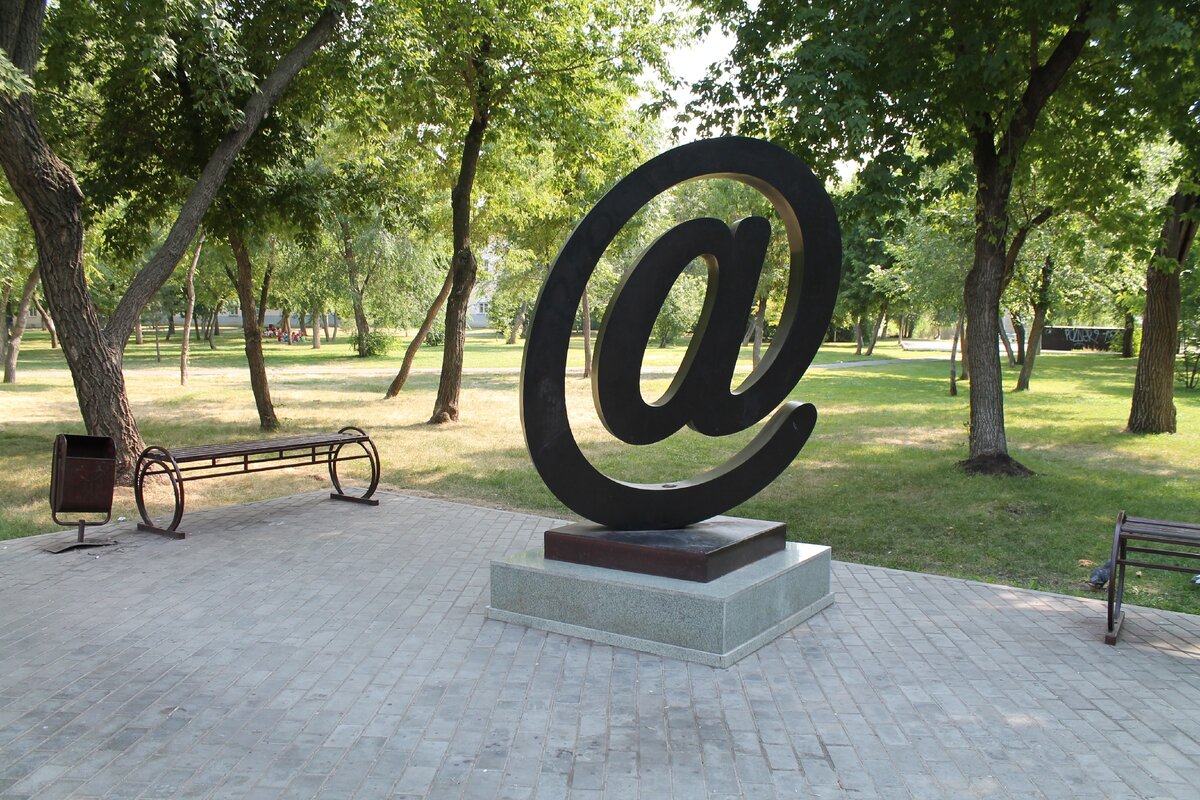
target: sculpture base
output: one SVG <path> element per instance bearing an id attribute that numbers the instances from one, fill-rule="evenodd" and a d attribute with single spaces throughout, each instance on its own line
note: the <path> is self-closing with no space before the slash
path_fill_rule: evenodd
<path id="1" fill-rule="evenodd" d="M 728 667 L 832 603 L 830 588 L 830 547 L 787 542 L 785 549 L 715 580 L 701 583 L 546 559 L 540 548 L 491 562 L 491 601 L 486 613 L 489 618 L 716 667 Z"/>
<path id="2" fill-rule="evenodd" d="M 709 582 L 765 557 L 784 550 L 786 543 L 786 527 L 783 523 L 718 516 L 685 528 L 670 530 L 619 531 L 591 523 L 574 523 L 549 530 L 544 533 L 545 559 L 562 561 L 691 581 Z"/>

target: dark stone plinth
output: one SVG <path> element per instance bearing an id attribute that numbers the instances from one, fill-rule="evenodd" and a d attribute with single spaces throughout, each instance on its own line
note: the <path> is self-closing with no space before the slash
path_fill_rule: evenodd
<path id="1" fill-rule="evenodd" d="M 544 536 L 545 558 L 553 560 L 699 582 L 709 582 L 786 548 L 786 527 L 783 523 L 718 516 L 681 529 L 636 531 L 621 531 L 590 523 L 575 523 L 546 531 Z"/>

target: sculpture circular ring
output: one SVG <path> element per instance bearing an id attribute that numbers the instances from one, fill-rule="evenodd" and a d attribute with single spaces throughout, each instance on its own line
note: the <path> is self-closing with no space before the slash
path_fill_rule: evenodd
<path id="1" fill-rule="evenodd" d="M 699 431 L 712 435 L 741 430 L 765 417 L 789 395 L 815 356 L 832 316 L 840 276 L 841 240 L 832 203 L 818 180 L 798 158 L 770 143 L 737 136 L 696 142 L 673 149 L 643 164 L 615 185 L 582 220 L 565 243 L 541 291 L 531 323 L 522 366 L 520 414 L 532 460 L 547 486 L 565 504 L 583 517 L 620 530 L 680 528 L 721 513 L 753 496 L 781 473 L 801 449 L 815 425 L 816 411 L 812 405 L 786 402 L 748 445 L 722 465 L 700 475 L 671 483 L 641 484 L 618 481 L 598 471 L 581 452 L 570 430 L 565 398 L 565 372 L 570 336 L 584 288 L 599 259 L 622 227 L 650 200 L 679 183 L 706 178 L 728 178 L 752 186 L 770 201 L 785 227 L 791 258 L 786 297 L 777 333 L 764 358 L 736 392 L 730 392 L 728 379 L 721 387 L 721 376 L 732 375 L 733 365 L 706 367 L 692 358 L 706 355 L 703 341 L 690 349 L 682 370 L 709 370 L 697 387 L 712 392 L 713 409 L 686 421 Z M 648 440 L 662 435 L 657 425 Z M 730 233 L 736 246 L 738 228 Z M 651 259 L 653 244 L 643 259 Z"/>

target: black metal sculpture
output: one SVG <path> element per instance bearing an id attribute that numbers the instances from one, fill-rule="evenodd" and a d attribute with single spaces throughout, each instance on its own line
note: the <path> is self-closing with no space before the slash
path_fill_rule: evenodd
<path id="1" fill-rule="evenodd" d="M 679 183 L 704 178 L 728 178 L 750 185 L 769 199 L 785 227 L 791 258 L 786 298 L 777 332 L 762 361 L 735 392 L 729 388 L 770 234 L 768 221 L 752 216 L 731 226 L 712 218 L 691 219 L 664 233 L 625 276 L 608 308 L 597 342 L 593 386 L 596 408 L 607 430 L 631 445 L 658 442 L 687 425 L 708 436 L 728 435 L 755 425 L 784 401 L 809 366 L 830 323 L 839 282 L 841 254 L 840 234 L 831 201 L 816 177 L 799 159 L 777 146 L 755 139 L 729 137 L 691 143 L 664 153 L 636 169 L 609 191 L 580 223 L 562 249 L 542 289 L 531 324 L 522 367 L 522 421 L 532 460 L 548 487 L 567 506 L 584 517 L 618 530 L 658 530 L 680 528 L 717 515 L 750 498 L 777 477 L 801 450 L 815 426 L 816 410 L 810 403 L 786 402 L 748 445 L 728 461 L 704 474 L 670 483 L 638 484 L 615 480 L 597 470 L 582 453 L 571 432 L 565 400 L 565 368 L 571 332 L 586 282 L 614 236 L 648 201 Z M 661 305 L 684 267 L 698 256 L 708 262 L 709 284 L 701 317 L 679 372 L 664 397 L 651 405 L 642 400 L 639 383 L 642 353 Z"/>

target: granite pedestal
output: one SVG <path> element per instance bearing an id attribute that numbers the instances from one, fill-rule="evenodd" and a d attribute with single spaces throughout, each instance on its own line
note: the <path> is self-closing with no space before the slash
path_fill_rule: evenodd
<path id="1" fill-rule="evenodd" d="M 491 562 L 491 601 L 486 614 L 491 618 L 613 645 L 723 668 L 731 665 L 830 604 L 830 547 L 792 542 L 783 550 L 706 583 L 677 579 L 546 559 L 542 547 Z"/>

